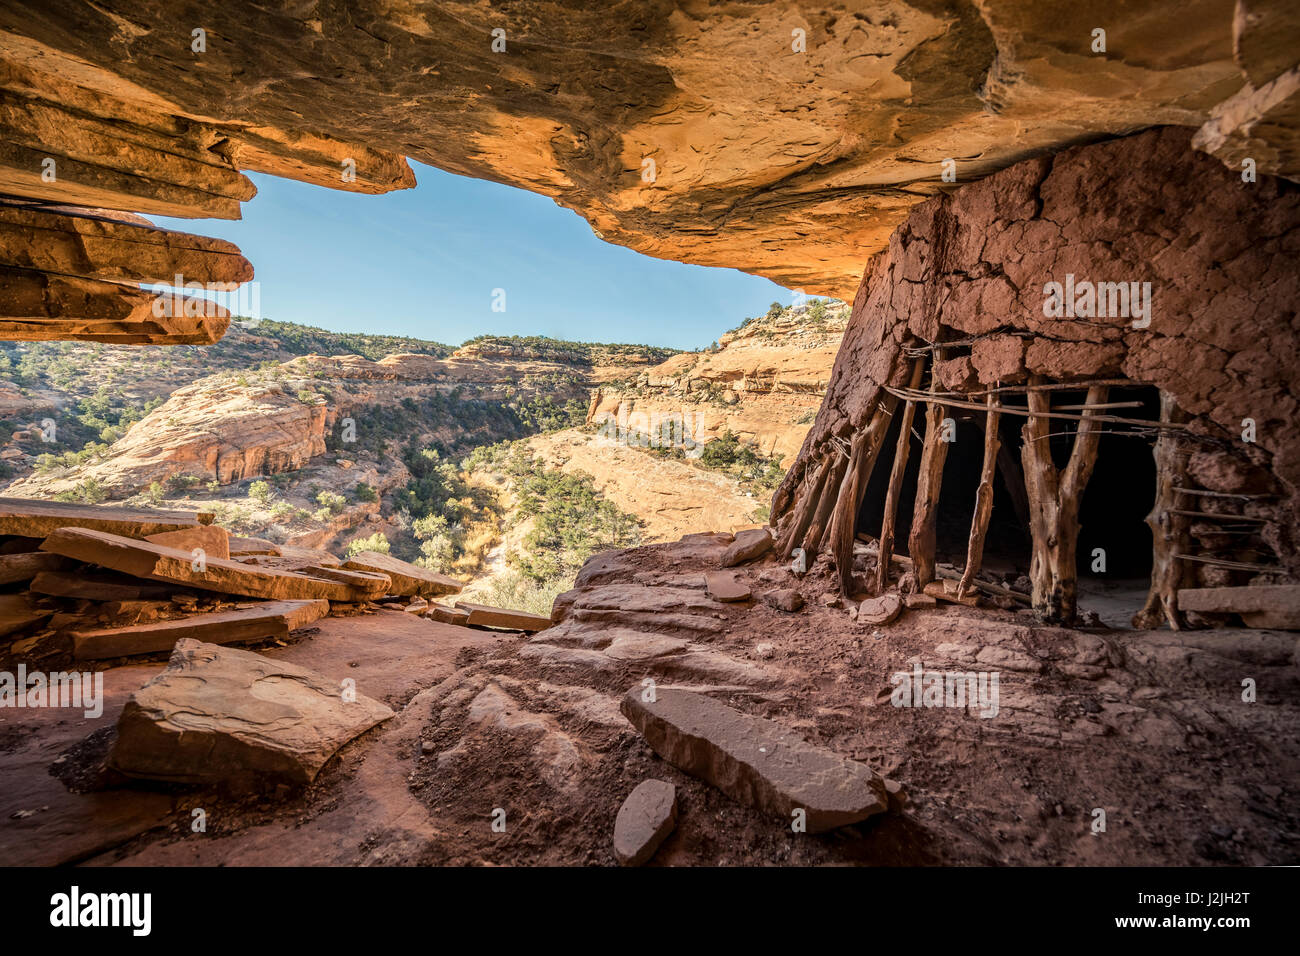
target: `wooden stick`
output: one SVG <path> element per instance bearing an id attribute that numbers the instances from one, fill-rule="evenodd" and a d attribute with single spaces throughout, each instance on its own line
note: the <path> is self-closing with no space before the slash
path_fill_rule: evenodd
<path id="1" fill-rule="evenodd" d="M 1262 573 L 1282 573 L 1285 569 L 1279 566 L 1272 566 L 1210 558 L 1179 553 L 1175 553 L 1173 557 L 1180 560 L 1196 562 L 1231 569 L 1251 571 Z"/>
<path id="2" fill-rule="evenodd" d="M 840 486 L 831 523 L 831 545 L 842 596 L 849 596 L 853 591 L 852 546 L 856 530 L 858 511 L 877 457 L 886 435 L 893 412 L 898 400 L 887 393 L 880 398 L 880 406 L 869 424 L 862 432 L 861 441 Z"/>
<path id="3" fill-rule="evenodd" d="M 828 462 L 824 459 L 818 459 L 813 468 L 810 477 L 805 478 L 803 489 L 795 498 L 791 521 L 776 545 L 778 555 L 783 558 L 789 557 L 797 542 L 801 542 L 813 515 L 812 510 L 814 506 L 820 499 L 820 494 L 825 481 Z"/>
<path id="4" fill-rule="evenodd" d="M 1056 540 L 1057 513 L 1059 508 L 1058 477 L 1048 443 L 1034 440 L 1048 432 L 1047 418 L 1035 416 L 1029 418 L 1022 427 L 1022 467 L 1030 509 L 1030 530 L 1032 542 L 1032 553 L 1029 577 L 1032 583 L 1032 600 L 1034 608 L 1043 612 L 1047 611 L 1051 591 L 1053 555 L 1052 550 Z M 1029 401 L 1036 411 L 1047 411 L 1051 407 L 1048 393 L 1042 390 L 1029 392 Z"/>
<path id="5" fill-rule="evenodd" d="M 1032 600 L 1030 595 L 999 585 L 977 579 L 972 582 L 972 586 L 992 595 L 1009 597 L 1027 605 L 1031 604 Z M 958 581 L 962 578 L 962 574 L 942 565 L 936 565 L 935 573 L 938 578 L 947 580 Z M 891 555 L 890 561 L 906 568 L 914 570 L 914 564 L 908 557 L 899 555 Z"/>
<path id="6" fill-rule="evenodd" d="M 941 439 L 946 406 L 939 402 L 926 402 L 926 431 L 919 471 L 913 517 L 909 537 L 909 551 L 913 561 L 918 590 L 923 590 L 934 578 L 938 504 L 949 443 Z M 936 380 L 932 371 L 931 390 L 935 388 Z"/>
<path id="7" fill-rule="evenodd" d="M 880 557 L 877 564 L 876 585 L 877 593 L 883 593 L 889 578 L 889 556 L 893 551 L 897 503 L 910 452 L 911 432 L 916 403 L 909 400 L 904 407 L 884 505 L 880 543 Z M 913 365 L 909 386 L 914 389 L 918 386 L 925 366 L 924 359 L 918 359 Z"/>
<path id="8" fill-rule="evenodd" d="M 809 558 L 818 553 L 836 500 L 834 492 L 840 485 L 843 475 L 850 463 L 849 459 L 838 455 L 831 461 L 820 499 L 809 527 L 803 538 L 802 546 Z"/>
<path id="9" fill-rule="evenodd" d="M 1000 415 L 995 409 L 994 399 L 991 395 L 985 400 L 988 408 L 985 430 L 983 458 L 980 482 L 976 494 L 976 503 L 969 537 L 966 566 L 960 578 L 957 593 L 958 598 L 963 597 L 972 584 L 982 562 L 984 545 L 993 505 L 994 492 L 993 483 L 1000 443 L 998 433 Z"/>
<path id="10" fill-rule="evenodd" d="M 1269 523 L 1269 519 L 1256 516 L 1226 514 L 1211 512 L 1170 509 L 1166 512 L 1175 515 L 1191 517 L 1197 519 L 1205 519 L 1230 523 L 1244 523 L 1265 524 Z"/>
<path id="11" fill-rule="evenodd" d="M 1095 468 L 1100 439 L 1100 432 L 1093 420 L 1100 417 L 1084 412 L 1085 420 L 1080 423 L 1070 458 L 1061 476 L 1059 494 L 1056 569 L 1056 590 L 1059 594 L 1059 620 L 1072 621 L 1077 614 L 1077 579 L 1076 558 L 1079 530 L 1079 511 L 1086 486 Z M 1105 403 L 1108 386 L 1091 386 L 1087 394 L 1088 405 Z"/>
<path id="12" fill-rule="evenodd" d="M 1243 500 L 1274 499 L 1276 495 L 1265 494 L 1225 493 L 1180 487 L 1173 489 L 1181 494 L 1197 496 L 1236 499 Z"/>
<path id="13" fill-rule="evenodd" d="M 1101 422 L 1111 424 L 1128 424 L 1154 429 L 1184 430 L 1190 426 L 1184 424 L 1160 423 L 1144 419 L 1135 419 L 1117 416 L 1082 413 L 1078 415 L 1047 410 L 1036 411 L 1032 400 L 1028 409 L 1016 406 L 998 405 L 997 409 L 1000 413 L 1029 417 L 1037 417 L 1077 421 Z M 903 399 L 912 399 L 922 401 L 937 401 L 939 397 L 933 397 L 923 393 L 887 386 L 882 386 L 885 390 Z M 980 410 L 986 410 L 986 406 L 975 403 L 944 397 L 941 402 L 947 407 Z M 1038 391 L 1032 391 L 1027 394 L 1031 397 L 1042 393 Z M 1105 386 L 1092 386 L 1089 391 L 1095 388 L 1105 388 Z"/>
<path id="14" fill-rule="evenodd" d="M 1059 474 L 1054 464 L 1049 444 L 1038 440 L 1047 433 L 1051 407 L 1048 391 L 1038 390 L 1029 393 L 1030 410 L 1034 412 L 1023 427 L 1024 440 L 1022 457 L 1031 510 L 1030 528 L 1033 544 L 1030 577 L 1033 584 L 1033 605 L 1048 620 L 1070 622 L 1077 614 L 1077 577 L 1075 553 L 1079 534 L 1078 515 L 1081 500 L 1095 465 L 1100 436 L 1097 424 L 1107 416 L 1085 412 L 1081 420 L 1068 463 Z M 1105 403 L 1108 386 L 1094 385 L 1088 389 L 1087 401 L 1089 405 Z"/>

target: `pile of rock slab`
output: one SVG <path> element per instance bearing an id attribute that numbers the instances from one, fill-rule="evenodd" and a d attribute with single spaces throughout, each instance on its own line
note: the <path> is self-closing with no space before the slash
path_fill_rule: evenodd
<path id="1" fill-rule="evenodd" d="M 182 638 L 214 644 L 282 643 L 340 605 L 339 612 L 371 608 L 377 602 L 399 600 L 406 610 L 432 617 L 426 598 L 455 594 L 462 588 L 459 581 L 384 554 L 361 552 L 345 562 L 326 551 L 231 535 L 208 513 L 0 498 L 0 589 L 0 645 L 0 662 L 102 661 L 171 651 Z M 550 620 L 519 612 L 473 605 L 454 612 L 457 624 L 532 630 Z"/>

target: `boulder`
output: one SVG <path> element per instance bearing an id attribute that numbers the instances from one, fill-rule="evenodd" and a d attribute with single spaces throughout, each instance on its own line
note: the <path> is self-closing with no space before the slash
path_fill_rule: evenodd
<path id="1" fill-rule="evenodd" d="M 767 590 L 761 596 L 763 603 L 786 612 L 796 612 L 804 606 L 804 598 L 798 590 L 790 588 Z"/>
<path id="2" fill-rule="evenodd" d="M 765 554 L 772 548 L 774 540 L 770 531 L 766 527 L 738 532 L 733 542 L 724 551 L 721 560 L 721 567 L 728 568 L 757 559 Z"/>
<path id="3" fill-rule="evenodd" d="M 129 777 L 193 784 L 310 783 L 339 747 L 394 714 L 382 703 L 358 694 L 348 701 L 340 681 L 247 651 L 182 638 L 176 645 L 167 668 L 133 695 L 118 720 L 117 737 L 107 762 L 111 768 Z"/>
<path id="4" fill-rule="evenodd" d="M 675 828 L 677 820 L 677 806 L 675 786 L 664 781 L 649 778 L 638 785 L 621 805 L 615 820 L 613 846 L 615 857 L 625 866 L 639 866 L 650 860 L 663 842 Z"/>
<path id="5" fill-rule="evenodd" d="M 888 809 L 888 797 L 884 782 L 867 767 L 805 742 L 775 722 L 745 714 L 704 695 L 685 690 L 658 688 L 652 701 L 643 700 L 644 690 L 640 686 L 632 688 L 622 699 L 621 710 L 655 752 L 679 769 L 705 780 L 737 800 L 779 818 L 789 825 L 797 808 L 806 811 L 807 832 L 817 833 L 863 820 Z"/>

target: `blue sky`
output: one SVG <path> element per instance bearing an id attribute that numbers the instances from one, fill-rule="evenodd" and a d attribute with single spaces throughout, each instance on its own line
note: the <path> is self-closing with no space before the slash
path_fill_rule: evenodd
<path id="1" fill-rule="evenodd" d="M 767 280 L 738 272 L 658 260 L 600 240 L 582 218 L 545 197 L 503 185 L 457 176 L 414 163 L 418 187 L 379 196 L 353 194 L 251 173 L 260 193 L 244 206 L 241 221 L 154 219 L 160 226 L 224 238 L 237 244 L 256 269 L 262 316 L 340 331 L 404 334 L 456 345 L 479 334 L 545 335 L 571 340 L 639 343 L 688 349 L 703 347 L 776 301 L 789 304 L 792 293 Z M 505 313 L 492 311 L 493 289 L 505 289 Z"/>

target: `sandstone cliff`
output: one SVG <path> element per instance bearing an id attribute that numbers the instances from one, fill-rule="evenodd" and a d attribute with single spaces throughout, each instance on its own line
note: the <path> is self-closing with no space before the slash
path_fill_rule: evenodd
<path id="1" fill-rule="evenodd" d="M 586 423 L 604 431 L 618 430 L 643 435 L 658 430 L 665 421 L 681 421 L 692 441 L 702 446 L 728 432 L 756 447 L 762 454 L 788 464 L 798 450 L 824 396 L 848 316 L 847 305 L 818 303 L 810 308 L 773 310 L 718 338 L 718 350 L 680 354 L 621 383 L 601 387 L 593 397 Z"/>

